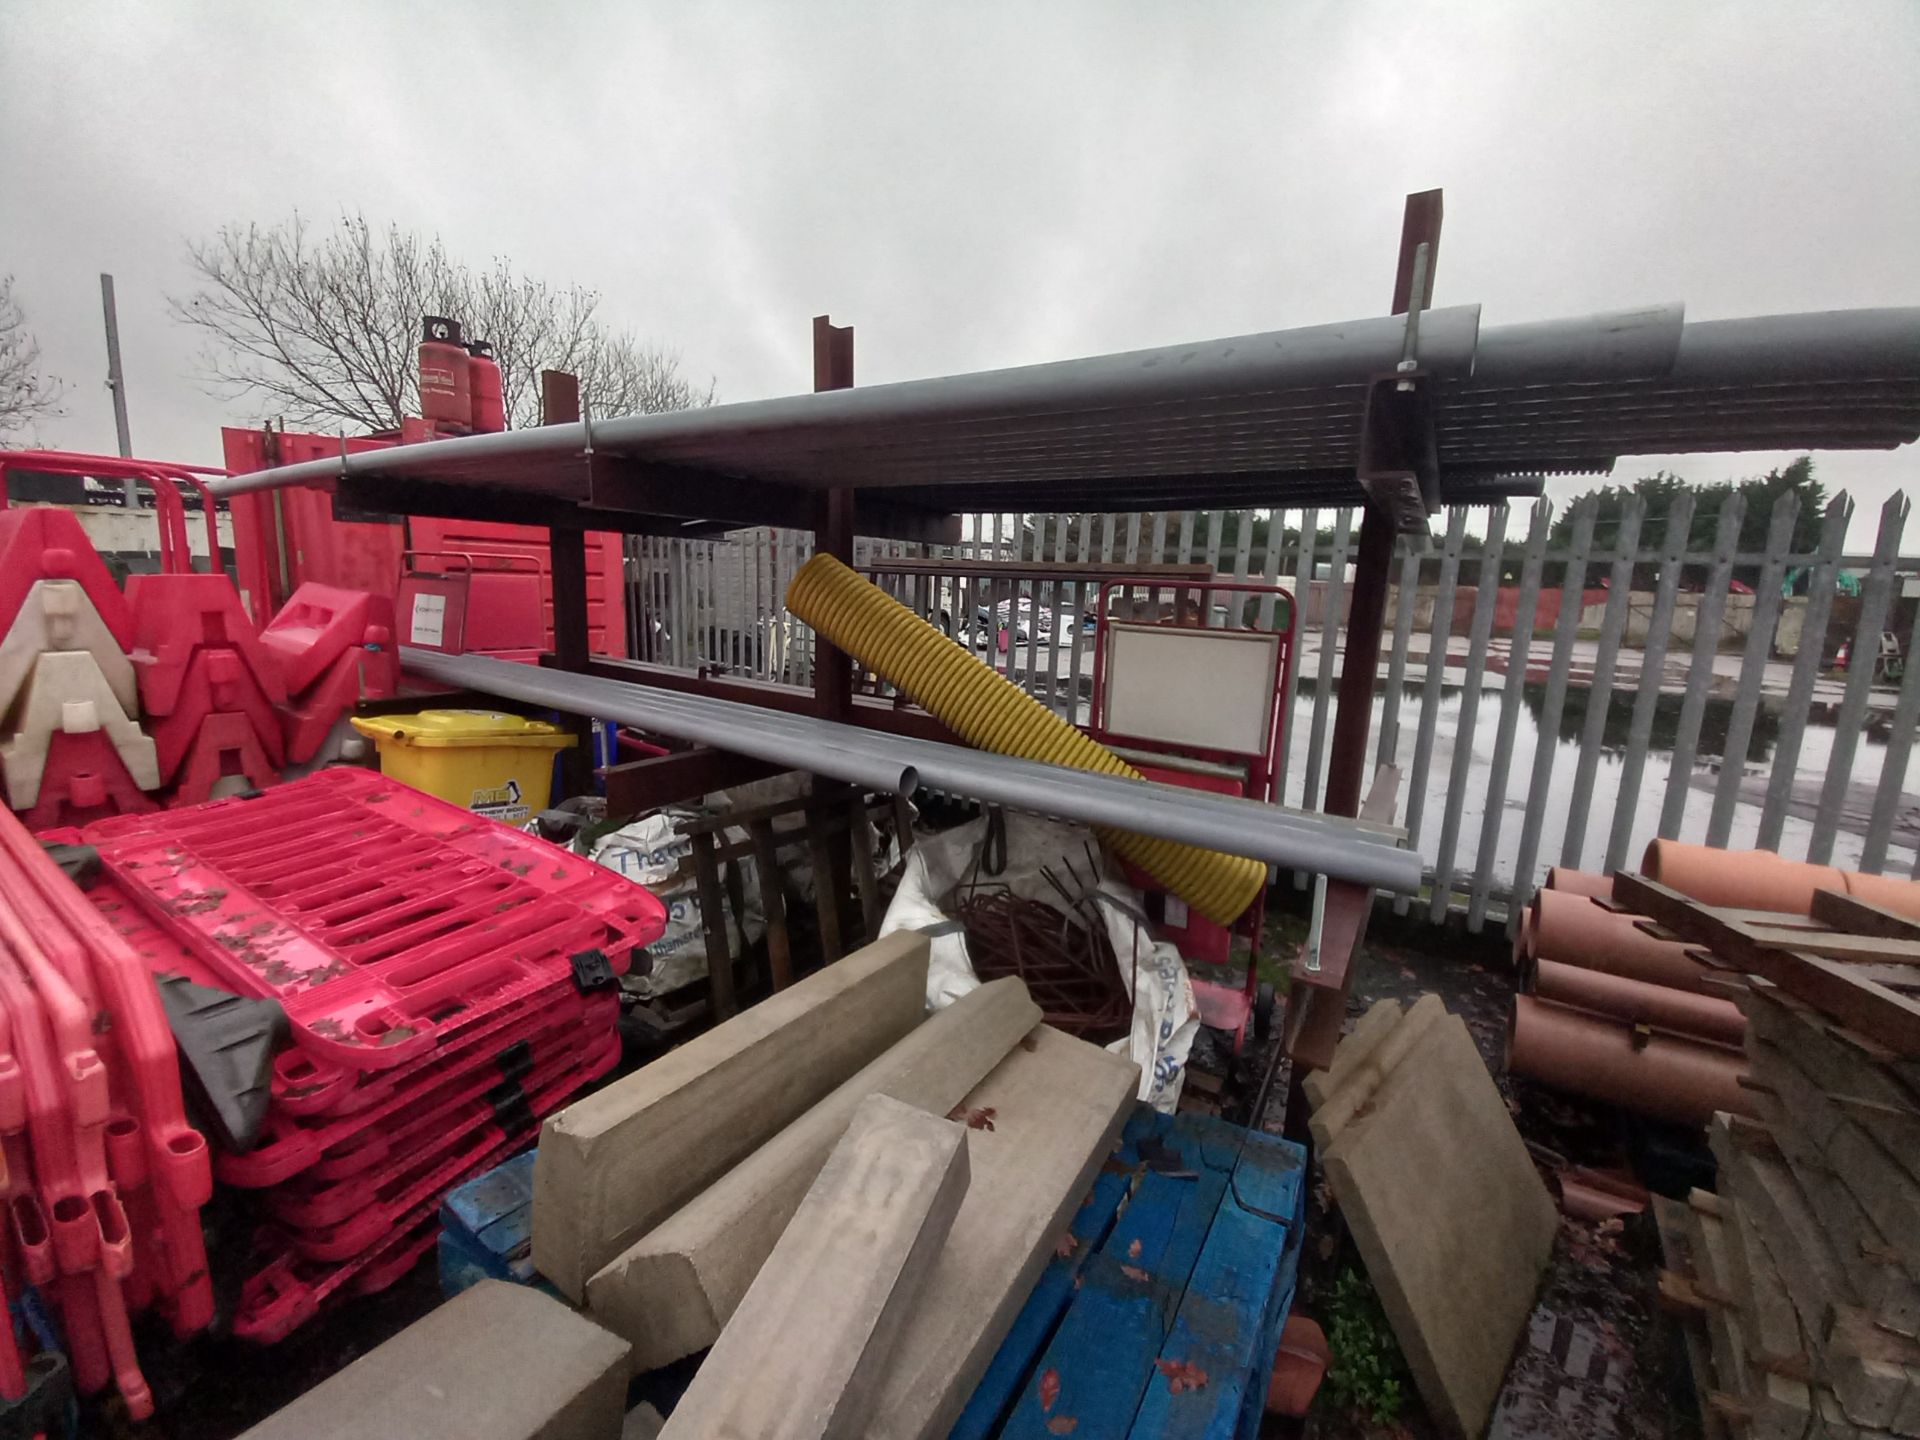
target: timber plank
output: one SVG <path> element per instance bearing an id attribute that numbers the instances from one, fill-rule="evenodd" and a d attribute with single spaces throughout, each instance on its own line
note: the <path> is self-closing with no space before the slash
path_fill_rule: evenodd
<path id="1" fill-rule="evenodd" d="M 763 1440 L 855 1440 L 864 1434 L 877 1385 L 903 1318 L 915 1303 L 967 1190 L 968 1176 L 966 1128 L 880 1094 L 863 1100 L 784 1232 L 667 1422 L 662 1440 L 696 1440 L 735 1435 Z"/>
<path id="2" fill-rule="evenodd" d="M 536 1268 L 576 1303 L 585 1297 L 587 1277 L 854 1072 L 918 1025 L 924 1014 L 928 940 L 914 932 L 887 937 L 760 1003 L 617 1082 L 559 1111 L 543 1124 L 534 1177 L 533 1257 Z"/>
<path id="3" fill-rule="evenodd" d="M 1446 1430 L 1459 1437 L 1483 1432 L 1554 1242 L 1559 1218 L 1465 1025 L 1450 1014 L 1434 1024 L 1434 1035 L 1397 1067 L 1322 1153 L 1333 1191 L 1429 1410 Z"/>
<path id="4" fill-rule="evenodd" d="M 1920 1057 L 1920 998 L 1882 983 L 1892 967 L 1865 966 L 1757 941 L 1750 926 L 1724 920 L 1714 911 L 1665 886 L 1632 874 L 1615 875 L 1615 899 L 1683 938 L 1711 947 L 1720 961 L 1766 978 L 1904 1057 Z"/>
<path id="5" fill-rule="evenodd" d="M 1703 1316 L 1697 1308 L 1674 1309 L 1685 1347 L 1703 1435 L 1709 1440 L 1724 1440 L 1730 1431 L 1721 1409 L 1714 1404 L 1714 1375 Z M 1686 1206 L 1656 1193 L 1650 1197 L 1664 1263 L 1670 1273 L 1685 1274 L 1692 1270 L 1692 1252 Z"/>
<path id="6" fill-rule="evenodd" d="M 948 1433 L 1022 1307 L 1105 1161 L 1111 1157 L 1140 1077 L 1135 1064 L 1043 1025 L 1033 1033 L 1033 1048 L 1017 1047 L 963 1102 L 970 1110 L 993 1109 L 995 1128 L 969 1137 L 973 1179 L 948 1241 L 918 1304 L 903 1326 L 869 1433 L 873 1440 L 925 1440 Z"/>
<path id="7" fill-rule="evenodd" d="M 631 1342 L 636 1373 L 657 1368 L 712 1344 L 745 1294 L 862 1101 L 876 1093 L 944 1115 L 999 1064 L 1040 1023 L 1040 1012 L 1016 976 L 985 984 L 936 1014 L 844 1082 L 703 1191 L 615 1256 L 587 1282 L 588 1308 L 598 1321 Z"/>
<path id="8" fill-rule="evenodd" d="M 1860 935 L 1920 941 L 1920 922 L 1849 894 L 1822 889 L 1813 893 L 1810 917 L 1837 929 Z"/>

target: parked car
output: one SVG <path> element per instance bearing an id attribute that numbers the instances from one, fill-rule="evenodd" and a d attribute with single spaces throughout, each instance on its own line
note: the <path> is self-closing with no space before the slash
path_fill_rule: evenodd
<path id="1" fill-rule="evenodd" d="M 976 607 L 974 618 L 976 648 L 992 640 L 998 643 L 1009 634 L 1013 643 L 1024 643 L 1034 638 L 1050 638 L 1053 631 L 1053 615 L 1049 609 L 1035 604 L 1031 597 L 1022 596 L 1014 599 L 1004 600 L 992 607 L 982 606 Z"/>

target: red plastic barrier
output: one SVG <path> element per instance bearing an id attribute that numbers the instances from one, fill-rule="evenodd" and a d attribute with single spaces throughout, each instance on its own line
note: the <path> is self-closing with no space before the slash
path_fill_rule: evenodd
<path id="1" fill-rule="evenodd" d="M 442 1044 L 432 1052 L 386 1071 L 357 1071 L 323 1064 L 295 1046 L 276 1055 L 271 1083 L 272 1115 L 278 1114 L 317 1124 L 319 1119 L 355 1115 L 386 1102 L 405 1091 L 464 1048 L 491 1035 L 518 1035 L 538 1030 L 548 1009 L 567 1014 L 581 998 L 571 978 L 529 993 L 517 1001 L 476 1018 L 452 1017 L 442 1035 Z"/>
<path id="2" fill-rule="evenodd" d="M 309 1172 L 269 1191 L 263 1199 L 274 1219 L 329 1247 L 327 1254 L 313 1248 L 306 1252 L 326 1259 L 336 1251 L 353 1255 L 385 1234 L 397 1215 L 410 1209 L 418 1193 L 449 1188 L 437 1183 L 454 1170 L 463 1170 L 476 1146 L 490 1147 L 503 1132 L 522 1129 L 536 1096 L 568 1094 L 617 1060 L 618 1039 L 610 1030 L 597 1046 L 583 1054 L 578 1044 L 548 1042 L 529 1070 L 516 1077 L 493 1077 L 454 1105 L 435 1100 L 432 1109 L 395 1130 L 394 1141 L 407 1140 L 393 1165 L 326 1180 Z"/>
<path id="3" fill-rule="evenodd" d="M 395 1219 L 386 1240 L 343 1264 L 331 1264 L 304 1257 L 286 1237 L 279 1238 L 272 1259 L 244 1283 L 233 1324 L 235 1336 L 268 1345 L 286 1337 L 342 1292 L 371 1294 L 399 1280 L 433 1244 L 438 1232 L 438 1209 L 446 1189 L 482 1173 L 526 1146 L 538 1132 L 538 1118 L 556 1108 L 586 1081 L 584 1077 L 557 1094 L 540 1097 L 534 1108 L 535 1122 L 486 1150 L 460 1175 Z M 618 1036 L 609 1036 L 599 1056 L 603 1069 L 616 1062 L 618 1054 Z"/>
<path id="4" fill-rule="evenodd" d="M 120 1202 L 106 1182 L 104 1153 L 95 1160 L 85 1145 L 59 1078 L 59 1064 L 50 1044 L 40 1003 L 11 945 L 0 945 L 0 1003 L 10 1014 L 17 1057 L 23 1062 L 33 1165 L 43 1209 L 29 1217 L 14 1209 L 31 1276 L 46 1286 L 61 1311 L 78 1389 L 93 1394 L 115 1380 L 133 1418 L 144 1419 L 152 1413 L 152 1399 L 134 1353 L 121 1282 L 131 1269 L 131 1238 Z"/>
<path id="5" fill-rule="evenodd" d="M 79 825 L 109 817 L 154 812 L 157 804 L 141 790 L 105 731 L 75 734 L 57 733 L 49 737 L 48 756 L 37 800 L 24 817 L 26 824 L 37 830 Z"/>
<path id="6" fill-rule="evenodd" d="M 204 649 L 235 650 L 265 701 L 276 706 L 286 700 L 286 687 L 273 656 L 262 643 L 230 580 L 223 574 L 136 575 L 129 578 L 126 597 L 133 616 L 133 641 L 127 648 L 138 678 L 142 708 L 149 717 L 172 715 L 195 654 Z"/>
<path id="7" fill-rule="evenodd" d="M 287 763 L 303 764 L 313 759 L 339 719 L 363 699 L 388 698 L 398 690 L 399 671 L 392 600 L 388 596 L 311 582 L 303 583 L 260 636 L 281 667 L 290 693 L 281 715 Z"/>
<path id="8" fill-rule="evenodd" d="M 152 919 L 193 949 L 226 988 L 279 1000 L 301 1046 L 321 1061 L 353 1070 L 388 1069 L 433 1050 L 455 1022 L 476 1020 L 574 974 L 573 956 L 598 950 L 616 975 L 665 929 L 665 909 L 651 893 L 588 861 L 368 771 L 328 769 L 256 796 L 104 823 L 85 832 L 113 874 Z"/>
<path id="9" fill-rule="evenodd" d="M 313 759 L 337 722 L 362 700 L 391 698 L 398 689 L 397 652 L 358 649 L 343 653 L 309 690 L 291 698 L 281 713 L 288 764 L 303 764 Z"/>
<path id="10" fill-rule="evenodd" d="M 280 775 L 261 745 L 261 737 L 249 715 L 233 712 L 222 712 L 204 716 L 180 768 L 172 799 L 174 805 L 196 805 L 214 798 L 214 790 L 223 780 L 244 779 L 246 789 L 263 789 L 279 782 Z"/>
<path id="11" fill-rule="evenodd" d="M 16 1199 L 31 1198 L 25 1134 L 26 1106 L 23 1077 L 13 1049 L 10 1014 L 0 1004 L 0 1195 L 4 1195 L 10 1218 Z M 16 1401 L 26 1395 L 26 1374 L 9 1319 L 0 1348 L 0 1397 Z M 0 1305 L 11 1304 L 24 1277 L 19 1270 L 30 1258 L 23 1255 L 19 1264 L 9 1263 L 0 1269 Z"/>
<path id="12" fill-rule="evenodd" d="M 257 677 L 236 649 L 212 646 L 195 652 L 184 666 L 168 712 L 148 715 L 142 723 L 154 742 L 162 784 L 173 782 L 210 716 L 227 713 L 243 715 L 254 733 L 255 742 L 273 768 L 285 762 L 281 717 L 267 693 L 257 684 Z"/>
<path id="13" fill-rule="evenodd" d="M 431 1063 L 400 1068 L 413 1073 L 403 1082 L 381 1087 L 385 1097 L 375 1104 L 303 1123 L 283 1112 L 276 1097 L 255 1147 L 244 1154 L 221 1155 L 215 1164 L 219 1180 L 244 1189 L 276 1186 L 347 1153 L 389 1144 L 414 1119 L 455 1108 L 501 1083 L 517 1049 L 543 1047 L 562 1034 L 577 1044 L 580 1036 L 606 1033 L 617 1020 L 618 998 L 610 992 L 583 997 L 570 985 L 551 997 L 552 1013 L 530 1023 L 527 1012 L 515 1012 L 446 1048 L 449 1054 L 429 1056 Z"/>
<path id="14" fill-rule="evenodd" d="M 206 1328 L 214 1314 L 199 1212 L 212 1196 L 212 1177 L 206 1141 L 187 1120 L 174 1039 L 145 959 L 134 951 L 90 899 L 78 890 L 34 839 L 8 816 L 0 816 L 0 860 L 27 878 L 83 948 L 97 992 L 111 1018 L 109 1037 L 114 1049 L 114 1070 L 126 1083 L 127 1102 L 146 1153 L 145 1171 L 153 1203 L 163 1303 L 176 1334 L 185 1335 Z M 8 1103 L 5 1066 L 0 1064 L 0 1130 L 4 1130 Z"/>
<path id="15" fill-rule="evenodd" d="M 394 625 L 393 607 L 390 598 L 310 581 L 301 585 L 261 633 L 260 640 L 280 664 L 289 695 L 304 693 L 349 650 L 380 657 L 397 675 L 398 659 L 393 643 Z"/>
<path id="16" fill-rule="evenodd" d="M 20 509 L 0 509 L 0 634 L 10 627 L 33 583 L 44 578 L 77 580 L 122 649 L 132 649 L 134 630 L 128 602 L 86 535 L 77 516 L 61 508 L 37 507 Z"/>

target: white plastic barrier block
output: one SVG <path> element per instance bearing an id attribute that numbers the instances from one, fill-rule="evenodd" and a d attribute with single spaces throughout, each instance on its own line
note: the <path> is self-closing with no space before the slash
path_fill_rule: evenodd
<path id="1" fill-rule="evenodd" d="M 104 622 L 90 597 L 76 580 L 44 579 L 32 583 L 22 604 L 0 640 L 0 716 L 9 711 L 41 655 L 50 652 L 84 652 L 91 655 L 127 717 L 138 717 L 137 685 L 133 665 Z"/>
<path id="2" fill-rule="evenodd" d="M 105 732 L 137 786 L 143 790 L 157 789 L 160 781 L 155 744 L 124 711 L 94 656 L 86 651 L 57 651 L 37 656 L 23 690 L 10 733 L 0 743 L 0 765 L 4 765 L 8 805 L 19 811 L 37 804 L 53 735 Z"/>

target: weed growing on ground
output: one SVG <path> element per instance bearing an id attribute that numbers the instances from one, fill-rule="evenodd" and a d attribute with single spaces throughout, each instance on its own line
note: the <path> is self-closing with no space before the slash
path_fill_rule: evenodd
<path id="1" fill-rule="evenodd" d="M 1399 1417 L 1403 1401 L 1401 1378 L 1404 1368 L 1392 1331 L 1373 1287 L 1360 1269 L 1349 1267 L 1336 1280 L 1330 1297 L 1328 1338 L 1331 1360 L 1325 1383 L 1333 1402 L 1366 1418 L 1376 1425 L 1392 1425 Z"/>

